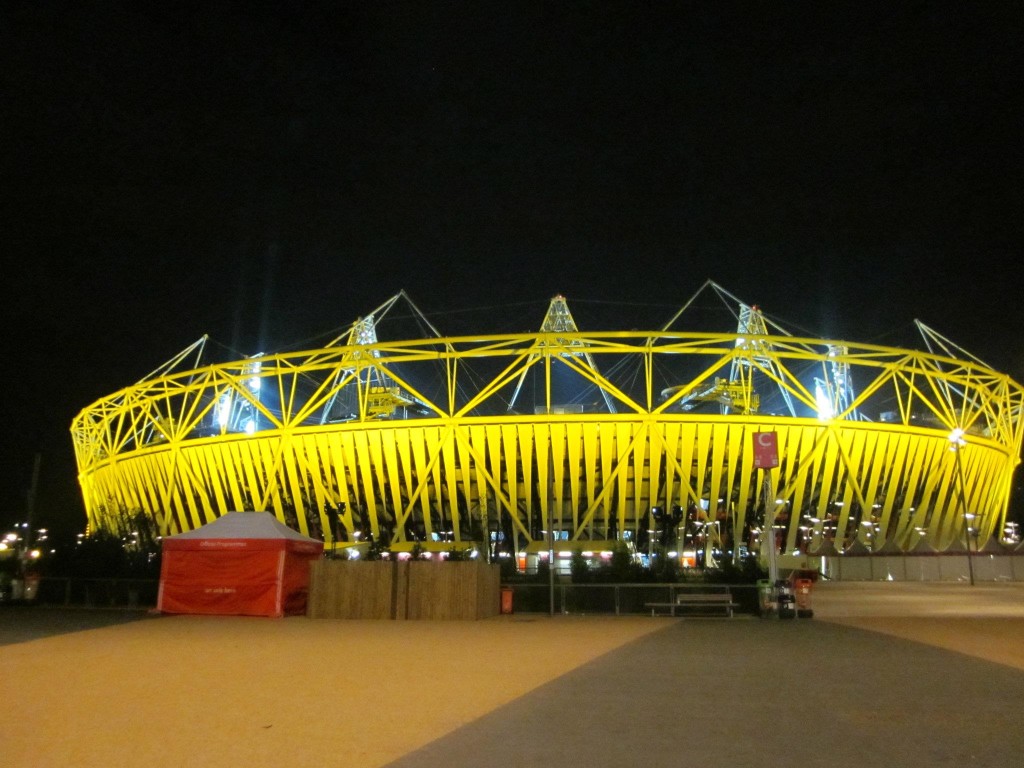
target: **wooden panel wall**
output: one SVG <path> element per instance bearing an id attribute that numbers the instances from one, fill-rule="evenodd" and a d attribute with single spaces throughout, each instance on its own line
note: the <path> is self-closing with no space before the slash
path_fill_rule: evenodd
<path id="1" fill-rule="evenodd" d="M 312 618 L 389 619 L 394 617 L 395 563 L 382 561 L 366 562 L 322 559 L 312 563 L 307 615 Z"/>
<path id="2" fill-rule="evenodd" d="M 312 563 L 307 615 L 311 618 L 360 619 L 429 619 L 438 620 L 479 619 L 498 615 L 500 607 L 500 567 L 481 562 L 389 561 L 361 561 L 321 560 Z"/>
<path id="3" fill-rule="evenodd" d="M 499 590 L 500 566 L 470 561 L 441 563 L 416 561 L 405 564 L 409 568 L 408 618 L 445 620 L 462 619 L 478 619 L 497 615 L 499 608 Z"/>

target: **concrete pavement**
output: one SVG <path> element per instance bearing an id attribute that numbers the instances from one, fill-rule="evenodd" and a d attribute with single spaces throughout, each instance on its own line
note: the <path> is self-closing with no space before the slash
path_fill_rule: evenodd
<path id="1" fill-rule="evenodd" d="M 995 585 L 974 590 L 958 585 L 827 584 L 818 589 L 816 620 L 665 620 L 666 627 L 592 661 L 390 764 L 396 768 L 461 765 L 528 766 L 552 765 L 739 766 L 787 765 L 862 768 L 870 766 L 1016 766 L 1024 762 L 1024 739 L 1019 710 L 1024 694 L 1024 660 L 1020 650 L 1024 616 L 1024 592 L 1019 585 Z M 944 648 L 955 637 L 960 653 Z"/>
<path id="2" fill-rule="evenodd" d="M 818 585 L 813 620 L 509 616 L 478 622 L 358 622 L 216 617 L 165 617 L 16 642 L 0 649 L 0 689 L 8 701 L 19 700 L 19 727 L 3 734 L 4 765 L 155 766 L 545 766 L 567 762 L 572 765 L 719 766 L 1017 766 L 1023 761 L 1024 741 L 1017 710 L 1024 697 L 1024 659 L 1018 649 L 1024 626 L 1024 587 L 1015 584 L 978 586 L 870 583 Z M 10 642 L 9 612 L 0 611 L 0 643 Z"/>

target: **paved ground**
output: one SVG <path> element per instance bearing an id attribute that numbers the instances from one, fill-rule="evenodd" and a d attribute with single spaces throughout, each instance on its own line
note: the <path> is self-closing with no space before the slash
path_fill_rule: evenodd
<path id="1" fill-rule="evenodd" d="M 76 624 L 104 623 L 94 613 L 43 609 L 0 609 L 0 694 L 10 706 L 0 742 L 3 766 L 374 766 L 480 766 L 617 765 L 674 766 L 1019 766 L 1024 740 L 1017 710 L 1024 701 L 1024 585 L 933 585 L 897 584 L 821 585 L 815 594 L 815 620 L 703 619 L 513 616 L 478 622 L 356 622 L 110 614 L 116 624 L 73 632 Z"/>
<path id="2" fill-rule="evenodd" d="M 60 635 L 133 622 L 154 617 L 143 610 L 103 609 L 70 609 L 24 604 L 0 604 L 0 646 Z"/>

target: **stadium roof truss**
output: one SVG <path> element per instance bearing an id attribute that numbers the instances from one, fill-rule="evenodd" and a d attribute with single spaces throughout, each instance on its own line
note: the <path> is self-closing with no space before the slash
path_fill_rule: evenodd
<path id="1" fill-rule="evenodd" d="M 89 525 L 114 529 L 127 510 L 151 515 L 165 536 L 196 528 L 234 509 L 268 510 L 301 533 L 352 545 L 374 537 L 399 550 L 420 546 L 437 550 L 488 541 L 511 552 L 547 549 L 548 530 L 561 548 L 609 548 L 614 540 L 649 541 L 651 508 L 689 510 L 673 539 L 682 546 L 693 525 L 715 524 L 727 541 L 749 544 L 763 525 L 766 505 L 776 516 L 786 551 L 904 550 L 984 545 L 1002 531 L 1021 446 L 1024 389 L 921 324 L 928 351 L 793 336 L 771 325 L 757 308 L 726 296 L 737 308 L 737 332 L 702 332 L 673 330 L 641 331 L 581 331 L 559 295 L 535 333 L 443 337 L 434 330 L 422 339 L 380 340 L 378 320 L 405 294 L 397 295 L 326 346 L 200 366 L 205 337 L 142 380 L 88 406 L 73 421 L 72 434 Z M 764 500 L 753 460 L 752 434 L 776 431 L 781 465 L 771 473 L 776 498 Z M 825 410 L 814 380 L 826 382 L 829 405 Z"/>

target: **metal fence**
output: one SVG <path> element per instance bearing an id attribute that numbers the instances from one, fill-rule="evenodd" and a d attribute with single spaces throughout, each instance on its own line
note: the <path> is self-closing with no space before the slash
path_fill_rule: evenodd
<path id="1" fill-rule="evenodd" d="M 651 612 L 646 603 L 674 603 L 679 595 L 720 590 L 727 586 L 737 607 L 736 613 L 758 614 L 759 598 L 757 585 L 747 584 L 623 583 L 591 584 L 555 583 L 553 596 L 555 613 L 564 614 L 638 615 Z M 159 580 L 134 579 L 45 577 L 40 579 L 32 599 L 39 604 L 102 608 L 144 609 L 156 606 Z M 501 587 L 513 589 L 513 610 L 520 613 L 548 613 L 551 609 L 552 592 L 549 583 L 503 583 Z"/>
<path id="2" fill-rule="evenodd" d="M 56 577 L 44 577 L 40 579 L 33 598 L 35 602 L 42 604 L 105 608 L 143 609 L 156 606 L 159 581 L 151 579 L 80 578 Z"/>
<path id="3" fill-rule="evenodd" d="M 649 614 L 651 610 L 646 603 L 675 603 L 678 596 L 690 593 L 719 591 L 726 587 L 730 590 L 733 600 L 738 606 L 736 613 L 758 614 L 759 608 L 758 585 L 746 584 L 621 583 L 597 584 L 569 584 L 555 583 L 553 592 L 554 612 L 564 614 L 605 614 L 612 615 Z M 504 583 L 501 587 L 513 589 L 513 611 L 518 612 L 550 612 L 552 602 L 551 585 L 542 583 Z"/>

